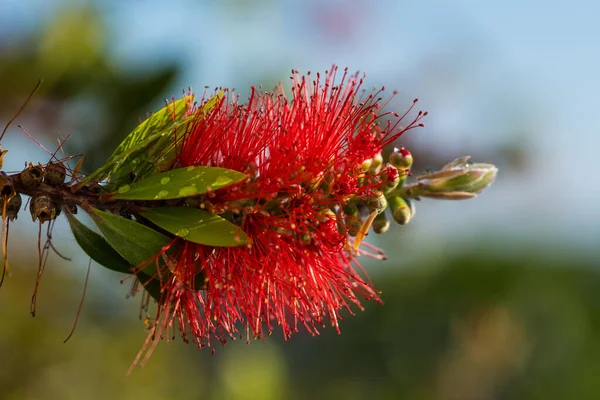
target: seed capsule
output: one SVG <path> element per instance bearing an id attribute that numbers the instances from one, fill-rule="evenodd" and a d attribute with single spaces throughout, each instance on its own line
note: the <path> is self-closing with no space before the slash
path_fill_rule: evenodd
<path id="1" fill-rule="evenodd" d="M 22 199 L 19 193 L 15 193 L 8 201 L 6 208 L 6 215 L 11 221 L 17 218 L 19 212 L 22 204 Z M 3 195 L 0 199 L 0 213 L 4 208 L 4 198 Z"/>
<path id="2" fill-rule="evenodd" d="M 58 186 L 62 185 L 65 181 L 66 173 L 66 169 L 63 163 L 50 162 L 46 167 L 45 170 L 44 182 L 52 186 Z"/>
<path id="3" fill-rule="evenodd" d="M 44 177 L 44 172 L 41 165 L 34 165 L 30 163 L 28 167 L 23 170 L 20 175 L 21 181 L 26 188 L 31 189 L 39 187 Z"/>
<path id="4" fill-rule="evenodd" d="M 8 176 L 4 172 L 0 172 L 0 196 L 4 198 L 5 197 L 11 198 L 11 197 L 15 195 L 16 191 L 15 190 L 12 182 Z"/>
<path id="5" fill-rule="evenodd" d="M 32 216 L 32 220 L 35 221 L 39 219 L 41 223 L 54 219 L 59 214 L 60 210 L 56 206 L 55 202 L 48 196 L 44 195 L 37 195 L 32 198 L 30 204 L 30 211 Z"/>

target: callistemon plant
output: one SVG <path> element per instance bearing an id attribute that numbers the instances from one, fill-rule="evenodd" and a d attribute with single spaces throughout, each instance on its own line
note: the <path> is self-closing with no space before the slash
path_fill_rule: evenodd
<path id="1" fill-rule="evenodd" d="M 381 154 L 386 146 L 394 145 L 402 134 L 419 126 L 426 113 L 411 110 L 401 115 L 384 110 L 383 89 L 370 92 L 362 89 L 362 77 L 335 69 L 312 78 L 293 72 L 291 96 L 286 96 L 281 88 L 271 93 L 252 89 L 248 100 L 242 103 L 232 91 L 220 90 L 196 100 L 190 93 L 147 118 L 123 141 L 101 168 L 86 177 L 57 158 L 44 165 L 32 164 L 20 173 L 0 176 L 4 225 L 17 216 L 22 201 L 21 194 L 30 195 L 29 206 L 33 220 L 49 224 L 62 213 L 67 217 L 77 243 L 94 261 L 108 268 L 131 275 L 135 282 L 131 292 L 143 291 L 143 309 L 150 314 L 150 302 L 157 302 L 156 313 L 145 318 L 150 334 L 135 363 L 144 362 L 160 338 L 171 338 L 177 329 L 183 337 L 201 347 L 238 338 L 261 338 L 278 328 L 286 339 L 301 328 L 313 334 L 328 323 L 338 330 L 342 310 L 362 309 L 361 299 L 381 301 L 378 293 L 366 276 L 359 261 L 362 256 L 383 260 L 386 254 L 364 241 L 369 232 L 386 233 L 392 221 L 404 226 L 415 215 L 414 201 L 424 197 L 443 199 L 470 199 L 494 182 L 497 170 L 492 164 L 470 164 L 467 157 L 457 159 L 439 170 L 408 181 L 413 160 L 410 152 L 402 147 L 394 148 L 386 159 Z M 101 235 L 79 222 L 75 216 L 79 209 L 91 216 Z"/>

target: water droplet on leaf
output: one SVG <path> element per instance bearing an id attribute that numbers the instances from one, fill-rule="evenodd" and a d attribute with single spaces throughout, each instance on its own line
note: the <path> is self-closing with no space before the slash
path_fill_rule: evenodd
<path id="1" fill-rule="evenodd" d="M 183 197 L 190 196 L 197 194 L 197 189 L 194 185 L 190 186 L 182 187 L 179 191 L 179 196 Z"/>
<path id="2" fill-rule="evenodd" d="M 118 190 L 119 193 L 124 193 L 128 192 L 131 188 L 130 185 L 125 185 L 121 186 Z"/>
<path id="3" fill-rule="evenodd" d="M 162 179 L 161 177 L 160 183 L 163 185 L 165 185 L 169 183 L 170 182 L 170 178 L 168 177 L 163 177 Z"/>
<path id="4" fill-rule="evenodd" d="M 180 229 L 175 232 L 176 236 L 183 237 L 185 237 L 189 235 L 190 233 L 189 229 L 185 228 L 181 228 L 183 229 Z"/>
<path id="5" fill-rule="evenodd" d="M 218 176 L 214 182 L 213 185 L 220 186 L 224 186 L 230 184 L 232 181 L 232 179 L 226 176 Z"/>
<path id="6" fill-rule="evenodd" d="M 162 199 L 166 198 L 169 194 L 169 192 L 165 190 L 160 190 L 155 197 L 155 199 Z"/>

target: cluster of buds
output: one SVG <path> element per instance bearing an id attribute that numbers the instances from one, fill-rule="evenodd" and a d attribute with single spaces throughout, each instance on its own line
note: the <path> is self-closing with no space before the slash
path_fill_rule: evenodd
<path id="1" fill-rule="evenodd" d="M 366 199 L 354 198 L 347 204 L 342 207 L 347 218 L 346 222 L 349 227 L 348 233 L 353 236 L 360 232 L 360 226 L 364 226 L 364 221 L 371 225 L 374 232 L 378 234 L 386 233 L 391 225 L 386 213 L 386 209 L 395 222 L 401 225 L 407 224 L 414 213 L 408 205 L 412 200 L 404 199 L 400 196 L 393 194 L 395 190 L 403 187 L 410 172 L 413 161 L 411 153 L 403 147 L 393 149 L 388 158 L 388 162 L 384 164 L 384 158 L 380 152 L 362 164 L 365 169 L 378 174 L 381 184 L 373 196 Z M 359 217 L 363 219 L 361 225 Z"/>
<path id="2" fill-rule="evenodd" d="M 171 331 L 176 326 L 186 341 L 190 339 L 200 347 L 241 337 L 260 337 L 272 333 L 274 325 L 280 326 L 286 339 L 301 326 L 314 335 L 327 319 L 337 331 L 341 310 L 362 309 L 359 297 L 379 301 L 379 294 L 368 280 L 359 261 L 360 254 L 385 259 L 384 253 L 363 241 L 370 231 L 381 234 L 390 228 L 389 218 L 403 226 L 415 216 L 414 201 L 424 197 L 447 199 L 471 199 L 494 181 L 497 168 L 488 164 L 468 164 L 468 158 L 457 159 L 438 172 L 420 176 L 415 183 L 407 182 L 413 162 L 412 154 L 404 148 L 393 149 L 386 162 L 382 152 L 408 130 L 419 127 L 426 113 L 419 112 L 406 124 L 404 120 L 415 105 L 404 115 L 382 112 L 381 90 L 368 93 L 361 89 L 363 78 L 345 71 L 338 82 L 335 68 L 311 82 L 293 70 L 291 99 L 280 90 L 273 93 L 252 90 L 247 104 L 239 104 L 239 98 L 225 89 L 194 103 L 192 95 L 168 105 L 135 128 L 100 169 L 84 178 L 70 170 L 74 184 L 65 182 L 66 168 L 62 162 L 32 165 L 16 175 L 0 174 L 0 199 L 4 216 L 14 219 L 22 204 L 20 193 L 31 196 L 30 209 L 34 221 L 47 222 L 65 212 L 77 242 L 91 258 L 110 269 L 131 274 L 137 280 L 132 290 L 146 289 L 145 308 L 151 296 L 159 303 L 155 319 L 144 319 L 151 330 L 146 348 L 148 356 L 159 338 L 172 336 Z M 103 235 L 99 235 L 74 218 L 77 207 L 89 214 Z"/>

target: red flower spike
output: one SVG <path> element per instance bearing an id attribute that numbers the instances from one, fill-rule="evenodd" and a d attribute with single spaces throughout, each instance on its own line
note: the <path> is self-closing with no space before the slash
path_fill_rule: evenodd
<path id="1" fill-rule="evenodd" d="M 352 198 L 365 199 L 382 194 L 385 183 L 396 178 L 389 176 L 389 168 L 380 173 L 365 170 L 362 165 L 408 130 L 420 125 L 421 113 L 407 125 L 400 126 L 403 116 L 382 112 L 381 90 L 369 93 L 361 89 L 363 79 L 344 70 L 340 82 L 335 81 L 339 69 L 335 67 L 323 77 L 318 73 L 314 82 L 292 70 L 292 98 L 286 98 L 281 89 L 273 94 L 252 89 L 247 104 L 240 104 L 236 96 L 227 92 L 209 112 L 198 112 L 187 132 L 175 167 L 204 165 L 223 167 L 247 173 L 249 178 L 242 184 L 216 191 L 199 200 L 201 207 L 220 214 L 240 226 L 252 240 L 247 246 L 214 248 L 177 239 L 165 257 L 171 260 L 162 266 L 172 271 L 169 280 L 164 281 L 158 316 L 147 345 L 152 349 L 159 338 L 170 337 L 169 332 L 177 325 L 185 340 L 193 340 L 199 347 L 210 346 L 212 339 L 221 342 L 245 336 L 248 340 L 270 334 L 278 324 L 287 340 L 302 325 L 314 336 L 327 319 L 339 331 L 340 310 L 345 309 L 352 313 L 351 304 L 362 310 L 358 297 L 381 301 L 356 258 L 361 253 L 380 259 L 386 256 L 370 245 L 364 250 L 348 236 L 342 209 Z"/>

